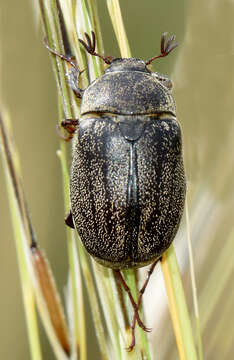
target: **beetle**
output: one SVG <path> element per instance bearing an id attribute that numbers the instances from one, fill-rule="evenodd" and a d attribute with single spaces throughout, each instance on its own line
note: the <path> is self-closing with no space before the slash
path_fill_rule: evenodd
<path id="1" fill-rule="evenodd" d="M 157 261 L 171 244 L 177 232 L 183 211 L 186 191 L 186 184 L 183 160 L 181 129 L 176 117 L 176 108 L 171 89 L 173 84 L 166 76 L 151 71 L 148 66 L 154 60 L 167 55 L 178 45 L 174 42 L 174 36 L 170 37 L 166 43 L 166 32 L 161 37 L 161 54 L 146 61 L 135 58 L 113 58 L 95 53 L 95 35 L 92 31 L 92 40 L 85 32 L 86 42 L 79 39 L 87 52 L 102 59 L 108 66 L 103 75 L 94 81 L 84 90 L 78 88 L 78 82 L 81 71 L 70 59 L 49 48 L 52 53 L 59 56 L 71 65 L 68 81 L 76 96 L 81 98 L 81 118 L 77 120 L 65 120 L 62 124 L 69 134 L 67 141 L 75 134 L 75 143 L 71 168 L 70 189 L 71 211 L 66 220 L 67 225 L 77 229 L 83 244 L 89 254 L 99 263 L 115 270 L 130 298 L 135 310 L 132 326 L 133 336 L 130 351 L 135 344 L 134 331 L 136 321 L 144 330 L 148 330 L 139 318 L 138 311 L 143 293 Z M 137 268 L 153 263 L 146 281 L 141 290 L 137 305 L 133 299 L 131 293 L 120 272 L 121 269 Z"/>

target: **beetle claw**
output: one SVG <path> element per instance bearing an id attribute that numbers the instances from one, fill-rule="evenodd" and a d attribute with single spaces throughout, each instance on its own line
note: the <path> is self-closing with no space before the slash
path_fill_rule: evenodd
<path id="1" fill-rule="evenodd" d="M 132 337 L 130 345 L 126 349 L 126 351 L 131 352 L 135 346 L 135 333 L 136 319 L 133 318 L 133 321 L 131 327 L 131 333 Z M 138 323 L 138 324 L 145 332 L 149 332 L 153 329 L 146 328 L 142 322 L 143 326 L 143 327 Z"/>
<path id="2" fill-rule="evenodd" d="M 131 352 L 135 346 L 135 333 L 133 330 L 132 334 L 132 338 L 131 343 L 126 349 L 127 352 Z"/>
<path id="3" fill-rule="evenodd" d="M 139 324 L 138 322 L 138 324 L 141 328 L 143 331 L 147 332 L 151 332 L 152 330 L 152 328 L 147 328 L 142 322 L 142 326 L 140 325 Z"/>

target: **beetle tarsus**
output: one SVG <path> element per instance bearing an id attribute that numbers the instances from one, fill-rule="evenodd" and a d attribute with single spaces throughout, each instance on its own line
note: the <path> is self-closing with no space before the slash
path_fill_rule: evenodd
<path id="1" fill-rule="evenodd" d="M 131 328 L 131 337 L 132 335 L 131 343 L 127 349 L 125 349 L 129 352 L 131 352 L 133 349 L 135 345 L 135 335 L 136 319 L 137 319 L 136 316 L 136 311 L 135 313 L 132 321 Z M 144 327 L 145 328 L 140 327 L 146 332 L 150 332 L 151 330 L 151 329 Z M 138 302 L 139 304 L 139 299 Z"/>
<path id="2" fill-rule="evenodd" d="M 92 30 L 91 32 L 92 40 L 90 37 L 86 32 L 84 33 L 87 42 L 83 41 L 85 40 L 79 39 L 79 41 L 83 46 L 88 53 L 94 56 L 96 56 L 102 59 L 106 64 L 110 64 L 112 62 L 113 58 L 114 57 L 108 56 L 104 56 L 99 54 L 95 52 L 96 44 L 96 37 L 94 32 Z"/>
<path id="3" fill-rule="evenodd" d="M 130 346 L 129 347 L 130 351 L 129 349 L 130 352 L 134 346 L 133 344 L 135 344 L 135 329 L 137 317 L 136 315 L 141 305 L 143 295 L 148 284 L 150 278 L 153 272 L 156 265 L 160 259 L 157 259 L 150 267 L 149 271 L 148 272 L 147 277 L 142 287 L 139 292 L 139 295 L 137 305 L 137 312 L 135 311 L 131 326 L 132 332 L 132 341 Z M 147 332 L 149 332 L 152 330 L 149 328 L 143 327 L 141 326 L 142 329 Z M 139 326 L 139 323 L 138 324 Z"/>
<path id="4" fill-rule="evenodd" d="M 164 32 L 161 37 L 161 44 L 160 48 L 161 50 L 161 54 L 153 57 L 145 62 L 146 65 L 148 65 L 152 63 L 155 59 L 167 56 L 168 54 L 178 46 L 178 43 L 173 43 L 175 39 L 175 35 L 170 36 L 165 44 L 167 33 L 168 32 Z"/>
<path id="5" fill-rule="evenodd" d="M 129 352 L 131 352 L 135 346 L 135 326 L 134 329 L 132 327 L 132 337 L 131 344 L 125 349 Z"/>

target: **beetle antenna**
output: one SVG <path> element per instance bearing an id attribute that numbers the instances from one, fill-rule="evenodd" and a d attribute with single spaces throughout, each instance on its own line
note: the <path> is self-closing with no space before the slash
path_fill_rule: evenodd
<path id="1" fill-rule="evenodd" d="M 165 32 L 164 32 L 161 37 L 161 54 L 154 57 L 153 57 L 145 62 L 146 65 L 148 65 L 152 63 L 155 59 L 167 56 L 168 54 L 178 46 L 178 43 L 173 43 L 173 42 L 175 39 L 175 35 L 170 36 L 165 44 L 167 34 L 169 33 Z"/>
<path id="2" fill-rule="evenodd" d="M 45 46 L 49 51 L 51 53 L 56 56 L 57 56 L 63 60 L 70 64 L 70 66 L 76 69 L 76 70 L 78 69 L 80 73 L 81 73 L 86 70 L 83 70 L 81 71 L 77 68 L 79 67 L 75 64 L 76 63 L 72 61 L 72 58 L 59 53 L 53 49 L 49 47 L 46 36 L 43 41 Z"/>
<path id="3" fill-rule="evenodd" d="M 113 58 L 112 56 L 104 56 L 99 54 L 95 52 L 96 42 L 96 37 L 94 32 L 92 31 L 91 30 L 92 41 L 89 35 L 85 32 L 84 34 L 86 38 L 87 43 L 81 39 L 79 39 L 79 41 L 83 46 L 88 53 L 94 56 L 96 56 L 102 59 L 106 64 L 110 64 L 112 62 Z"/>

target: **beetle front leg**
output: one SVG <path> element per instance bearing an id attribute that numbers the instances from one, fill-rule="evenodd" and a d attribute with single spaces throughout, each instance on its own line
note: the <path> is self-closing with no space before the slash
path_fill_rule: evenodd
<path id="1" fill-rule="evenodd" d="M 57 126 L 57 130 L 59 137 L 66 141 L 70 141 L 73 137 L 74 134 L 77 129 L 79 121 L 78 119 L 66 119 L 61 122 L 61 127 L 62 127 L 67 131 L 68 135 L 69 136 L 65 136 L 60 132 L 60 128 L 58 127 Z"/>
<path id="2" fill-rule="evenodd" d="M 82 93 L 83 95 L 84 90 L 78 87 L 78 83 L 80 75 L 81 75 L 84 70 L 80 70 L 76 64 L 76 63 L 72 61 L 72 57 L 69 57 L 59 53 L 53 49 L 50 48 L 48 44 L 46 39 L 45 38 L 44 43 L 46 47 L 49 51 L 52 54 L 60 58 L 68 63 L 70 67 L 69 71 L 66 75 L 68 84 L 72 89 L 77 98 L 82 98 Z"/>

